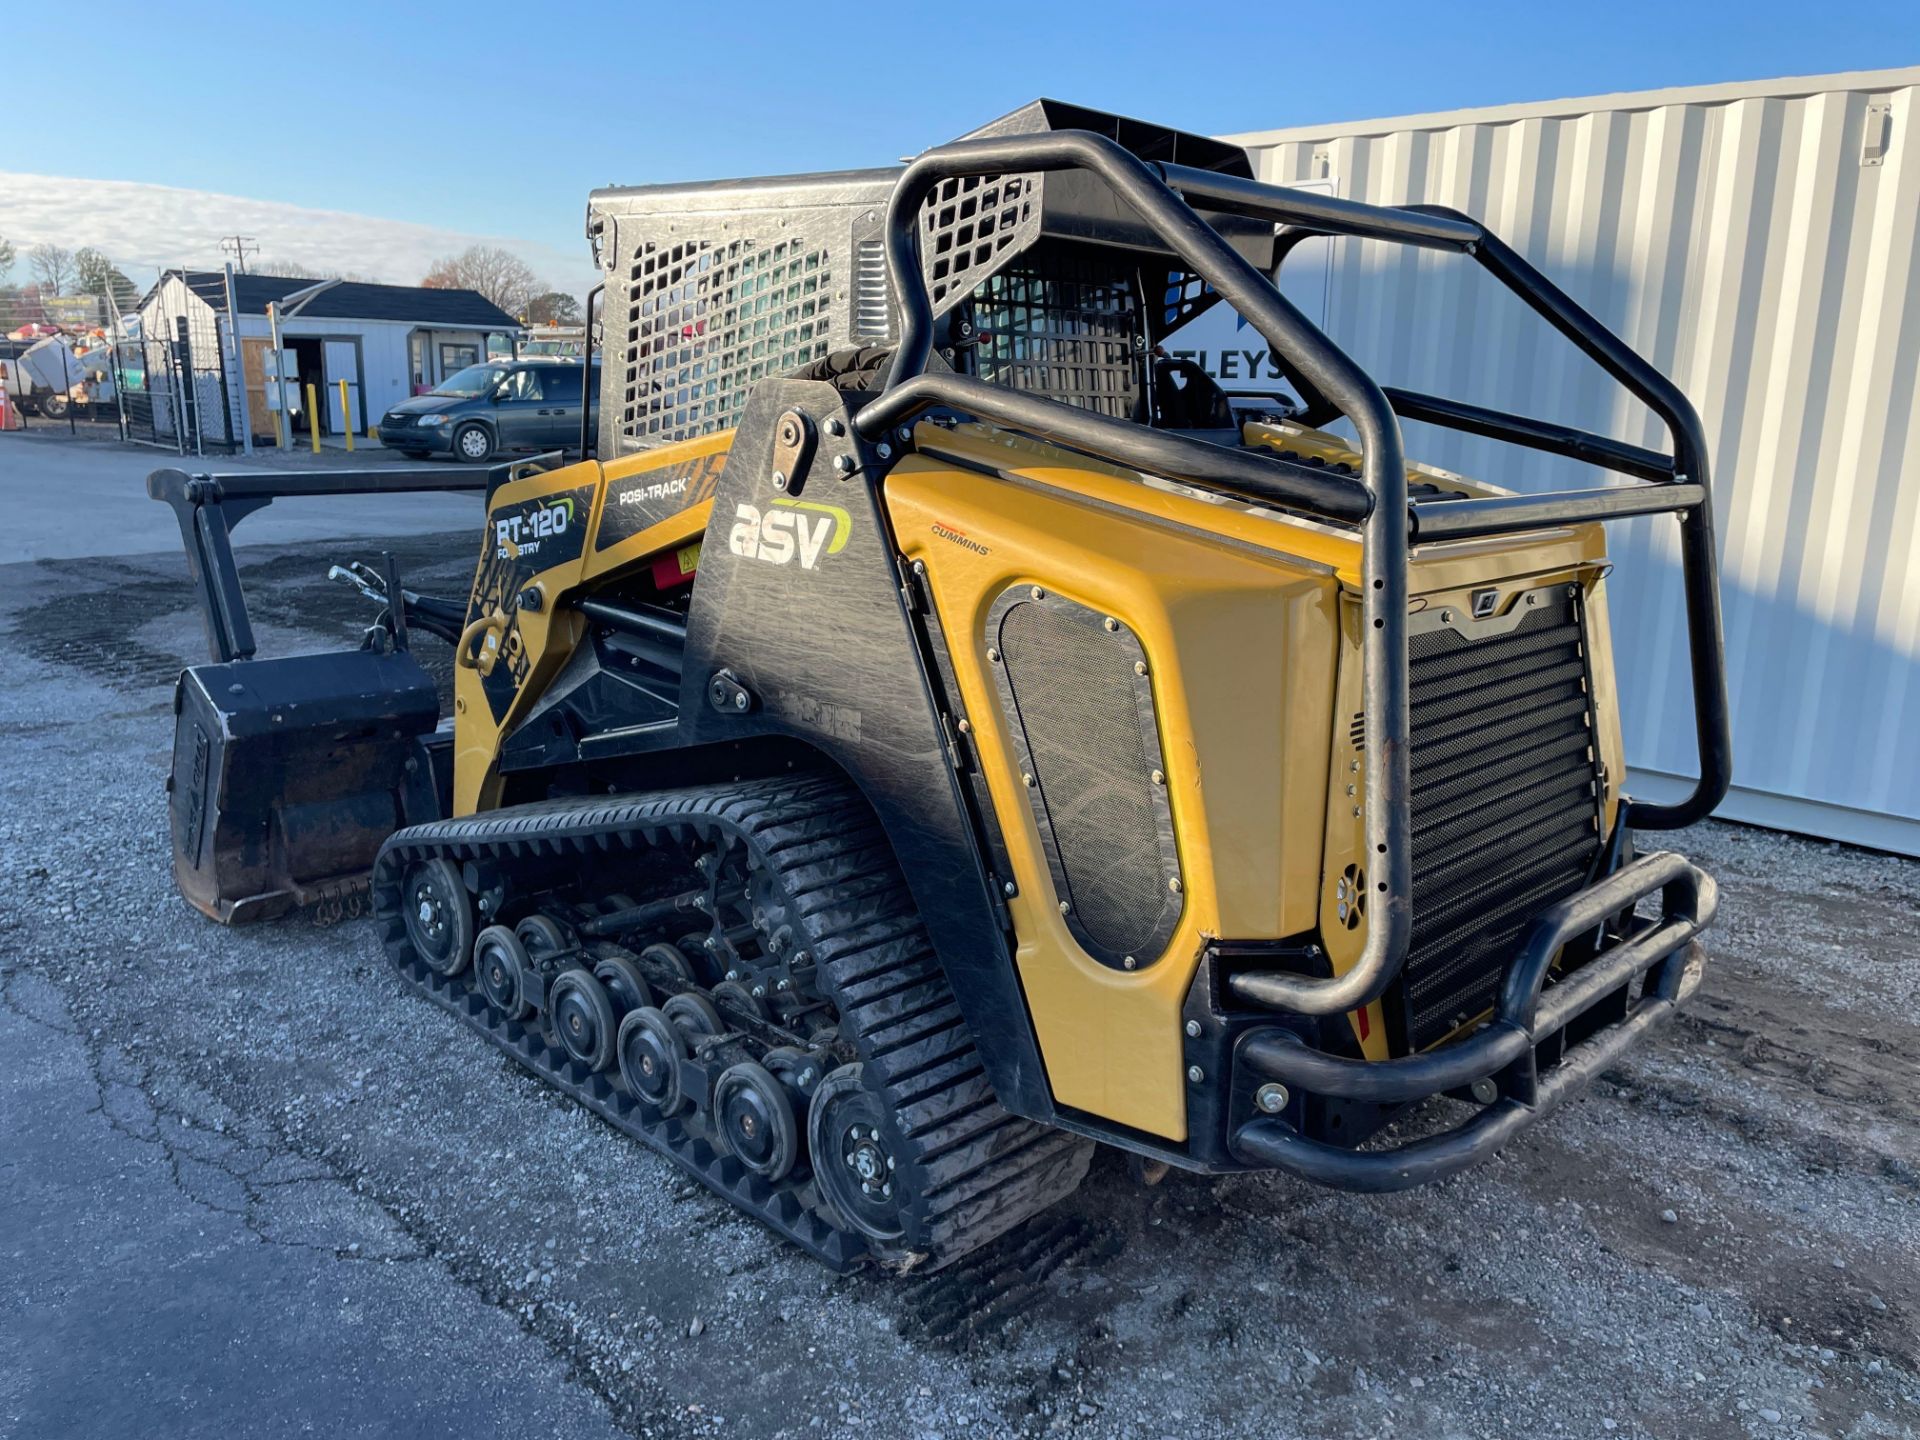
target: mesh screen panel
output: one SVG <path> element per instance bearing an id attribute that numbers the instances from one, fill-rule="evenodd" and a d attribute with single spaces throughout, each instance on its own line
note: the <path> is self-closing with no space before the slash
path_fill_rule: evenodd
<path id="1" fill-rule="evenodd" d="M 1161 322 L 1156 334 L 1164 334 L 1180 327 L 1216 302 L 1217 296 L 1212 287 L 1197 275 L 1182 270 L 1162 270 L 1156 275 L 1162 300 Z"/>
<path id="2" fill-rule="evenodd" d="M 767 242 L 744 238 L 721 241 L 647 242 L 635 252 L 629 270 L 629 301 L 619 433 L 628 440 L 651 445 L 708 433 L 735 424 L 754 381 L 785 372 L 828 353 L 835 273 L 826 250 L 784 240 Z"/>
<path id="3" fill-rule="evenodd" d="M 1015 389 L 1036 392 L 1077 407 L 1118 418 L 1132 418 L 1139 393 L 1140 366 L 1134 340 L 1141 330 L 1133 267 L 1125 261 L 1045 244 L 984 281 L 972 297 L 980 335 L 977 361 L 980 378 Z"/>
<path id="4" fill-rule="evenodd" d="M 714 432 L 736 424 L 752 385 L 761 378 L 791 372 L 835 350 L 896 339 L 897 305 L 887 271 L 882 212 L 892 183 L 885 171 L 845 177 L 796 177 L 773 188 L 742 189 L 738 209 L 724 206 L 702 188 L 684 195 L 608 191 L 590 208 L 589 231 L 609 278 L 601 438 L 609 457 Z M 918 237 L 922 267 L 937 317 L 969 305 L 982 334 L 977 354 L 982 378 L 1124 419 L 1142 410 L 1140 337 L 1159 337 L 1217 301 L 1212 290 L 1163 256 L 1043 234 L 1043 176 L 955 178 L 938 184 L 921 208 Z"/>
<path id="5" fill-rule="evenodd" d="M 937 184 L 921 212 L 921 256 L 936 311 L 940 310 L 950 295 L 965 295 L 1010 247 L 1028 242 L 1039 218 L 1036 206 L 1039 196 L 1037 177 L 1023 175 L 957 177 Z"/>
<path id="6" fill-rule="evenodd" d="M 1054 854 L 1079 931 L 1110 953 L 1152 959 L 1162 944 L 1170 905 L 1158 799 L 1148 774 L 1159 765 L 1142 728 L 1132 661 L 1137 650 L 1123 648 L 1099 627 L 1063 608 L 1021 602 L 1008 610 L 999 631 L 1006 678 L 1024 734 Z"/>

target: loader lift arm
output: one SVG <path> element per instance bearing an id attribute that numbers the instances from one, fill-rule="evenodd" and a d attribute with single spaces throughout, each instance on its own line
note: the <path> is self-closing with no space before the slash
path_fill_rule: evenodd
<path id="1" fill-rule="evenodd" d="M 244 472 L 194 475 L 172 467 L 152 472 L 146 481 L 149 497 L 169 505 L 176 517 L 207 636 L 210 656 L 216 664 L 253 658 L 257 649 L 232 546 L 231 531 L 244 519 L 280 498 L 455 492 L 490 495 L 497 486 L 557 456 L 543 455 L 477 470 L 413 468 L 389 468 L 298 472 Z"/>
<path id="2" fill-rule="evenodd" d="M 190 904 L 225 924 L 266 918 L 296 906 L 318 905 L 326 915 L 350 913 L 365 893 L 366 873 L 380 844 L 396 825 L 445 813 L 452 736 L 440 733 L 436 684 L 408 650 L 410 623 L 446 638 L 465 612 L 461 604 L 404 591 L 390 555 L 380 569 L 334 567 L 384 609 L 358 650 L 256 659 L 256 642 L 231 541 L 232 527 L 278 498 L 492 490 L 527 462 L 484 470 L 392 469 L 193 475 L 170 468 L 149 475 L 148 493 L 175 510 L 213 663 L 184 670 L 175 689 L 175 760 L 169 779 L 176 880 Z"/>

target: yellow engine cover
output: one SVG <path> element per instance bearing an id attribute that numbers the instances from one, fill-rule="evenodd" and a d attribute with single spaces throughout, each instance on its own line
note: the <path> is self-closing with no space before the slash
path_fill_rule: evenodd
<path id="1" fill-rule="evenodd" d="M 1018 968 L 1056 1102 L 1176 1141 L 1188 1130 L 1181 1010 L 1209 939 L 1274 939 L 1311 933 L 1336 906 L 1335 881 L 1361 838 L 1364 808 L 1347 721 L 1357 708 L 1360 636 L 1346 614 L 1356 608 L 1360 547 L 1351 533 L 1242 506 L 978 426 L 919 427 L 916 449 L 886 480 L 886 497 L 901 552 L 924 571 L 955 674 L 957 708 L 973 743 L 1011 865 Z M 1000 617 L 1025 592 L 1058 599 L 1114 621 L 1137 638 L 1151 683 L 1151 712 L 1178 859 L 1179 918 L 1159 953 L 1099 958 L 1077 937 L 1046 845 L 1052 798 L 1038 800 L 1021 707 L 997 649 Z M 1601 570 L 1598 526 L 1424 549 L 1412 568 L 1417 607 L 1492 575 L 1579 579 L 1597 593 Z M 1379 1006 L 1350 1018 L 1366 1054 L 1386 1056 Z M 1337 974 L 1352 964 L 1365 931 L 1340 927 L 1327 957 Z M 1352 458 L 1334 439 L 1289 431 L 1287 447 Z M 1601 748 L 1618 754 L 1609 703 Z"/>
<path id="2" fill-rule="evenodd" d="M 974 738 L 1019 890 L 1009 902 L 1017 932 L 1020 975 L 1057 1102 L 1176 1140 L 1186 1135 L 1180 1009 L 1208 936 L 1279 936 L 1311 928 L 1317 909 L 1330 716 L 1336 675 L 1338 582 L 1331 565 L 1277 555 L 1181 519 L 1178 510 L 1213 508 L 1047 453 L 1026 482 L 978 473 L 926 455 L 902 462 L 885 484 L 900 549 L 923 565 L 955 667 L 960 705 Z M 988 656 L 988 613 L 1003 593 L 1036 585 L 1125 624 L 1146 654 L 1180 862 L 1184 909 L 1163 953 L 1139 956 L 1132 971 L 1099 962 L 1078 945 L 1062 913 Z"/>

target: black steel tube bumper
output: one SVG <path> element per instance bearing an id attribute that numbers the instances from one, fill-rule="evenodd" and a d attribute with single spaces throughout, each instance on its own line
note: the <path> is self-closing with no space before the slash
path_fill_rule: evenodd
<path id="1" fill-rule="evenodd" d="M 1377 239 L 1460 252 L 1473 250 L 1484 238 L 1483 226 L 1466 217 L 1426 210 L 1375 205 L 1311 191 L 1275 185 L 1180 164 L 1155 162 L 1153 167 L 1168 186 L 1188 200 L 1211 210 L 1302 227 L 1314 232 Z"/>
<path id="2" fill-rule="evenodd" d="M 1386 395 L 1400 418 L 1425 422 L 1626 473 L 1654 483 L 1669 483 L 1675 479 L 1674 457 L 1577 428 L 1506 413 L 1444 397 L 1387 386 Z"/>
<path id="3" fill-rule="evenodd" d="M 1492 1081 L 1499 1096 L 1476 1116 L 1453 1130 L 1386 1150 L 1358 1151 L 1307 1138 L 1283 1118 L 1262 1115 L 1239 1126 L 1230 1143 L 1236 1158 L 1344 1189 L 1374 1192 L 1398 1190 L 1446 1178 L 1478 1162 L 1573 1097 L 1671 1014 L 1698 987 L 1706 960 L 1696 937 L 1712 920 L 1717 901 L 1713 879 L 1677 855 L 1656 851 L 1541 914 L 1509 969 L 1493 1021 L 1462 1041 L 1425 1053 L 1376 1063 L 1330 1055 L 1313 1049 L 1292 1031 L 1270 1028 L 1249 1031 L 1238 1047 L 1238 1060 L 1251 1072 L 1303 1094 L 1391 1106 Z M 1662 916 L 1614 944 L 1550 989 L 1542 988 L 1561 948 L 1657 893 L 1662 897 Z M 1543 1072 L 1536 1064 L 1537 1048 L 1641 974 L 1648 975 L 1639 1000 L 1623 1018 L 1590 1034 Z"/>
<path id="4" fill-rule="evenodd" d="M 1362 481 L 1288 462 L 1254 449 L 1231 449 L 1172 432 L 1155 430 L 966 376 L 928 373 L 906 380 L 866 404 L 858 417 L 862 428 L 878 435 L 932 408 L 948 408 L 1018 430 L 1038 431 L 1085 453 L 1133 469 L 1171 476 L 1200 488 L 1354 524 L 1364 521 L 1372 509 L 1372 497 Z"/>
<path id="5" fill-rule="evenodd" d="M 1409 508 L 1414 543 L 1425 543 L 1510 534 L 1587 522 L 1687 510 L 1705 503 L 1706 490 L 1694 483 L 1611 487 L 1580 491 L 1566 491 L 1538 496 L 1514 495 L 1470 499 L 1413 502 Z"/>

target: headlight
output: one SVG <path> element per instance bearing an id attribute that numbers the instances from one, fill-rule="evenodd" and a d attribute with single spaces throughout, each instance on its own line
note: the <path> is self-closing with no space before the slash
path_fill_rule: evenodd
<path id="1" fill-rule="evenodd" d="M 451 417 L 445 414 L 432 414 L 418 417 L 417 423 L 422 427 L 444 425 L 450 422 Z"/>

